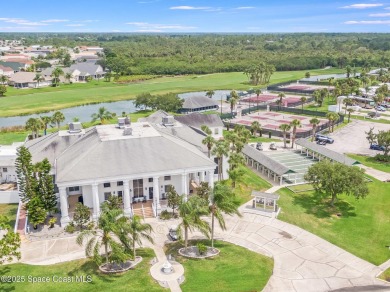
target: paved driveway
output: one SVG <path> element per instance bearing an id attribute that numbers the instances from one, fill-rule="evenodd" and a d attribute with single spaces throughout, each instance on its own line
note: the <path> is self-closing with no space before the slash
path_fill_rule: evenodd
<path id="1" fill-rule="evenodd" d="M 369 131 L 370 127 L 374 127 L 374 131 L 375 133 L 380 130 L 390 130 L 390 124 L 383 124 L 366 121 L 354 120 L 354 121 L 341 129 L 328 135 L 335 140 L 333 144 L 327 144 L 326 147 L 337 152 L 342 153 L 352 153 L 368 155 L 374 156 L 379 151 L 371 150 L 369 148 L 369 144 L 366 138 L 365 132 Z"/>

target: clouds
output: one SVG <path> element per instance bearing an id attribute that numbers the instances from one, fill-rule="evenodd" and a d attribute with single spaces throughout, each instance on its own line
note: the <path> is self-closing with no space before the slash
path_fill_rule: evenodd
<path id="1" fill-rule="evenodd" d="M 376 13 L 374 14 L 369 14 L 370 17 L 390 17 L 390 13 Z"/>
<path id="2" fill-rule="evenodd" d="M 171 10 L 208 10 L 212 8 L 210 7 L 203 7 L 187 6 L 176 6 L 168 8 Z"/>
<path id="3" fill-rule="evenodd" d="M 363 9 L 379 7 L 383 6 L 384 5 L 380 3 L 373 3 L 369 4 L 354 4 L 342 7 L 340 8 L 349 9 Z"/>
<path id="4" fill-rule="evenodd" d="M 46 23 L 58 23 L 65 22 L 69 22 L 69 20 L 65 19 L 50 19 L 46 20 L 43 20 L 39 22 Z"/>
<path id="5" fill-rule="evenodd" d="M 357 24 L 361 24 L 376 25 L 380 25 L 384 24 L 386 25 L 390 24 L 390 20 L 362 20 L 360 21 L 347 21 L 343 23 L 346 24 L 350 25 Z"/>
<path id="6" fill-rule="evenodd" d="M 176 24 L 160 24 L 144 22 L 127 22 L 126 24 L 133 26 L 136 28 L 135 32 L 162 32 L 165 30 L 172 30 L 177 31 L 177 30 L 181 31 L 186 30 L 192 30 L 197 28 L 193 26 L 188 26 Z"/>
<path id="7" fill-rule="evenodd" d="M 17 18 L 0 18 L 0 22 L 1 21 L 8 23 L 12 23 L 17 25 L 28 26 L 42 26 L 49 25 L 46 23 L 30 21 L 25 19 Z"/>

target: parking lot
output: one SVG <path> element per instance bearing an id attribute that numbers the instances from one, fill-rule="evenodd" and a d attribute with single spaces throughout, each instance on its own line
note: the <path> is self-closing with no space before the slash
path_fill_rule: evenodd
<path id="1" fill-rule="evenodd" d="M 340 153 L 353 153 L 358 154 L 369 155 L 373 156 L 379 152 L 377 151 L 369 149 L 369 144 L 366 138 L 365 132 L 369 131 L 370 127 L 374 127 L 374 131 L 375 133 L 381 130 L 390 130 L 390 125 L 372 122 L 355 120 L 346 126 L 334 133 L 327 135 L 335 140 L 333 144 L 327 144 L 325 147 Z"/>

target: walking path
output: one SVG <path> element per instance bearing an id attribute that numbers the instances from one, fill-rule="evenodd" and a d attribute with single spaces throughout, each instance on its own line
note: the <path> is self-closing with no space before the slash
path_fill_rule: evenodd
<path id="1" fill-rule="evenodd" d="M 365 169 L 365 173 L 381 181 L 390 181 L 390 173 L 388 173 L 378 170 L 375 169 L 364 165 L 358 165 L 363 169 Z"/>

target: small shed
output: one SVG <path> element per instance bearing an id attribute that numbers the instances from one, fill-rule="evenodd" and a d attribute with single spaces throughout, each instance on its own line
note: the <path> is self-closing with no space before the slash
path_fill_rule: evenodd
<path id="1" fill-rule="evenodd" d="M 276 218 L 278 215 L 280 211 L 280 209 L 277 203 L 277 200 L 278 202 L 280 196 L 276 194 L 272 193 L 266 193 L 258 191 L 252 191 L 253 201 L 252 199 L 251 204 L 246 206 L 245 212 L 258 214 L 261 215 L 268 217 Z"/>

